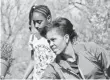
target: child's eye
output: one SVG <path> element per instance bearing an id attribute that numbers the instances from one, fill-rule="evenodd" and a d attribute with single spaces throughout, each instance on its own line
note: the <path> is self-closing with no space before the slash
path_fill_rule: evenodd
<path id="1" fill-rule="evenodd" d="M 33 20 L 33 22 L 34 26 L 37 22 L 37 24 L 41 24 L 42 22 L 42 20 Z"/>
<path id="2" fill-rule="evenodd" d="M 39 20 L 37 21 L 39 25 L 40 24 L 42 23 L 42 20 Z"/>

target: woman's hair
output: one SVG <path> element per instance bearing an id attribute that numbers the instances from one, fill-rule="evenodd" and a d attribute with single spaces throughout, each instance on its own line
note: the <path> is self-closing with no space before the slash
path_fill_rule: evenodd
<path id="1" fill-rule="evenodd" d="M 53 24 L 49 24 L 46 28 L 45 31 L 46 29 L 45 33 L 46 32 L 45 34 L 49 31 L 54 28 L 58 28 L 58 29 L 61 35 L 62 34 L 63 35 L 68 34 L 71 41 L 73 41 L 74 38 L 77 38 L 78 35 L 77 34 L 75 31 L 74 29 L 73 31 L 73 25 L 67 18 L 63 18 L 61 17 L 56 19 L 51 23 Z"/>
<path id="2" fill-rule="evenodd" d="M 48 7 L 44 5 L 33 5 L 31 8 L 30 12 L 29 13 L 29 25 L 31 25 L 32 15 L 33 17 L 33 12 L 38 12 L 42 14 L 42 16 L 43 14 L 46 19 L 48 16 L 51 18 L 51 13 Z"/>

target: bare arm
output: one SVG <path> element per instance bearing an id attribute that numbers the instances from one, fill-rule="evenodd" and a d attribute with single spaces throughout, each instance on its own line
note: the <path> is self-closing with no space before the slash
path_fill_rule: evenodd
<path id="1" fill-rule="evenodd" d="M 33 52 L 33 50 L 31 50 L 31 60 L 27 69 L 24 75 L 23 79 L 27 79 L 32 72 L 34 68 L 34 62 L 33 55 L 34 57 Z"/>

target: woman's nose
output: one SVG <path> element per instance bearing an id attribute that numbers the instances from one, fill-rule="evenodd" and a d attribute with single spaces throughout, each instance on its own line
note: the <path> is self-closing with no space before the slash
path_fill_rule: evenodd
<path id="1" fill-rule="evenodd" d="M 49 45 L 52 46 L 53 44 L 52 40 L 51 42 L 50 40 Z"/>
<path id="2" fill-rule="evenodd" d="M 49 44 L 52 49 L 55 47 L 53 42 L 50 41 L 50 44 Z"/>

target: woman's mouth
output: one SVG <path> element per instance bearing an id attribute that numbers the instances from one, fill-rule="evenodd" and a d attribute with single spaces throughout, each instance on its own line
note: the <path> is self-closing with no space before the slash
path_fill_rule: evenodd
<path id="1" fill-rule="evenodd" d="M 54 48 L 50 48 L 55 52 L 56 52 L 56 49 Z"/>

